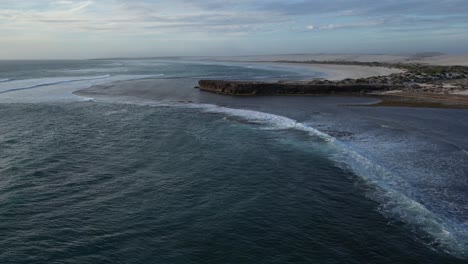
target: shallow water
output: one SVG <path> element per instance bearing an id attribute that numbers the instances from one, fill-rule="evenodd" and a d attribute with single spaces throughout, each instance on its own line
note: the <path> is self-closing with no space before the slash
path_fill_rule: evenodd
<path id="1" fill-rule="evenodd" d="M 104 85 L 89 92 L 84 99 L 72 94 L 79 86 L 90 87 L 90 83 L 62 83 L 8 92 L 0 95 L 0 175 L 0 263 L 237 263 L 241 262 L 258 263 L 466 263 L 467 171 L 466 110 L 344 107 L 349 102 L 370 102 L 368 98 L 314 97 L 272 97 L 234 98 L 202 93 L 192 88 L 196 80 L 182 79 L 155 79 L 114 83 L 100 79 L 92 83 Z M 137 75 L 116 75 L 120 80 L 135 79 Z"/>

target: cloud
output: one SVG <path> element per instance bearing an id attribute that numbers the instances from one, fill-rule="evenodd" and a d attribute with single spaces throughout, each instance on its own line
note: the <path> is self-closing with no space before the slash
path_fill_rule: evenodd
<path id="1" fill-rule="evenodd" d="M 68 24 L 68 31 L 89 31 L 105 29 L 116 34 L 128 31 L 140 31 L 151 29 L 147 34 L 170 32 L 203 32 L 207 34 L 212 30 L 231 32 L 236 31 L 240 33 L 255 33 L 261 30 L 268 32 L 289 28 L 291 24 L 309 20 L 316 20 L 301 27 L 310 30 L 322 30 L 400 26 L 412 27 L 421 25 L 444 24 L 449 28 L 454 21 L 467 20 L 468 4 L 467 0 L 408 0 L 404 2 L 395 0 L 372 1 L 368 0 L 289 0 L 174 0 L 101 0 L 97 1 L 71 0 L 33 0 L 13 1 L 5 0 L 4 5 L 0 3 L 0 23 L 17 28 L 41 28 L 41 24 L 47 24 L 47 31 L 65 30 L 64 24 Z"/>
<path id="2" fill-rule="evenodd" d="M 381 26 L 385 24 L 385 20 L 381 19 L 377 20 L 371 20 L 354 22 L 350 23 L 340 24 L 329 24 L 320 26 L 308 25 L 305 29 L 312 30 L 327 30 L 346 29 L 355 28 L 372 27 Z"/>
<path id="3" fill-rule="evenodd" d="M 348 13 L 361 15 L 365 14 L 374 16 L 385 15 L 405 14 L 422 15 L 437 15 L 460 14 L 466 14 L 468 11 L 468 2 L 465 0 L 410 0 L 403 1 L 397 0 L 382 0 L 378 1 L 370 0 L 318 0 L 288 1 L 275 0 L 271 1 L 263 2 L 260 8 L 284 14 L 297 15 L 313 14 L 336 13 Z"/>
<path id="4" fill-rule="evenodd" d="M 190 46 L 194 39 L 225 42 L 243 41 L 261 50 L 266 45 L 277 46 L 281 48 L 315 43 L 323 42 L 325 47 L 330 48 L 326 37 L 331 37 L 335 40 L 343 39 L 350 40 L 350 34 L 359 33 L 372 39 L 382 39 L 395 41 L 400 36 L 407 39 L 412 33 L 425 34 L 433 38 L 444 36 L 444 32 L 451 36 L 468 36 L 468 0 L 462 0 L 327 0 L 131 0 L 0 0 L 0 32 L 3 40 L 20 42 L 26 39 L 32 43 L 36 40 L 41 40 L 66 42 L 71 40 L 85 42 L 91 39 L 110 47 L 117 42 L 128 41 L 137 44 L 169 39 L 180 40 Z"/>
<path id="5" fill-rule="evenodd" d="M 54 3 L 58 5 L 66 5 L 73 4 L 73 1 L 67 0 L 64 0 L 60 1 L 55 1 Z"/>
<path id="6" fill-rule="evenodd" d="M 0 9 L 0 21 L 12 28 L 27 30 L 33 28 L 50 31 L 87 31 L 91 32 L 95 30 L 100 32 L 104 30 L 116 34 L 128 32 L 145 31 L 149 34 L 154 34 L 168 32 L 175 33 L 179 31 L 198 32 L 209 32 L 214 30 L 223 33 L 240 32 L 245 33 L 256 32 L 261 28 L 278 23 L 286 23 L 291 20 L 284 16 L 273 16 L 267 12 L 245 10 L 240 12 L 229 9 L 225 9 L 214 11 L 207 8 L 222 7 L 226 4 L 223 2 L 209 1 L 202 5 L 191 1 L 181 0 L 152 2 L 144 1 L 115 1 L 103 0 L 101 1 L 50 1 L 48 8 L 18 8 Z"/>
<path id="7" fill-rule="evenodd" d="M 74 13 L 79 12 L 87 8 L 93 4 L 95 3 L 92 1 L 87 1 L 85 2 L 79 3 L 79 4 L 68 11 L 70 13 Z M 73 2 L 69 1 L 61 1 L 61 4 L 73 4 Z"/>

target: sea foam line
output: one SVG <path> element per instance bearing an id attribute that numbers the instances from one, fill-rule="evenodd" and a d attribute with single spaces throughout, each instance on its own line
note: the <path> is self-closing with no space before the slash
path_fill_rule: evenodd
<path id="1" fill-rule="evenodd" d="M 226 114 L 237 117 L 244 118 L 249 121 L 255 123 L 267 125 L 267 128 L 280 130 L 293 129 L 306 132 L 319 137 L 327 141 L 335 141 L 335 138 L 314 128 L 287 117 L 257 111 L 241 109 L 236 109 L 224 107 L 208 104 L 194 104 L 190 107 L 202 108 L 205 112 L 214 113 Z"/>
<path id="2" fill-rule="evenodd" d="M 46 86 L 50 86 L 63 84 L 76 83 L 87 81 L 94 81 L 106 79 L 113 81 L 113 79 L 120 80 L 119 77 L 126 76 L 129 78 L 124 78 L 124 80 L 146 79 L 160 77 L 164 76 L 164 74 L 144 75 L 115 75 L 115 76 L 107 74 L 107 75 L 76 78 L 72 79 L 65 79 L 60 77 L 56 78 L 30 79 L 18 80 L 6 83 L 7 87 L 3 87 L 0 84 L 0 88 L 7 88 L 2 91 L 0 89 L 0 94 L 18 91 L 31 89 L 38 88 Z M 82 87 L 82 89 L 90 87 L 88 86 Z"/>
<path id="3" fill-rule="evenodd" d="M 103 79 L 111 77 L 111 75 L 104 75 L 102 76 L 90 77 L 75 79 L 64 80 L 56 81 L 42 82 L 28 86 L 18 87 L 13 88 L 2 91 L 0 91 L 0 94 L 5 93 L 16 91 L 31 89 L 45 86 L 56 85 L 60 84 L 77 82 L 84 81 L 96 80 Z M 37 79 L 40 80 L 45 80 L 43 79 Z"/>
<path id="4" fill-rule="evenodd" d="M 373 186 L 373 190 L 368 193 L 368 197 L 376 201 L 381 205 L 379 211 L 385 216 L 392 219 L 398 219 L 408 224 L 417 231 L 422 231 L 431 237 L 430 241 L 427 245 L 444 251 L 460 258 L 468 258 L 468 231 L 464 226 L 444 218 L 433 213 L 422 204 L 401 192 L 401 187 L 411 188 L 410 184 L 400 177 L 361 154 L 356 150 L 326 133 L 287 117 L 251 110 L 228 108 L 210 104 L 191 104 L 187 107 L 195 108 L 199 108 L 208 113 L 217 113 L 246 119 L 249 122 L 266 125 L 268 129 L 275 129 L 282 130 L 291 129 L 306 132 L 313 136 L 317 136 L 327 142 L 328 147 L 332 148 L 336 154 L 334 159 L 337 164 L 342 165 L 351 170 L 369 185 Z M 188 105 L 182 105 L 184 108 Z"/>

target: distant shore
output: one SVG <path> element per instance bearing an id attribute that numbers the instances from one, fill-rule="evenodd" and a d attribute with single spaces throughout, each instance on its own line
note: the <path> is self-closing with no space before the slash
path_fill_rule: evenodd
<path id="1" fill-rule="evenodd" d="M 227 61 L 238 62 L 263 62 L 286 61 L 304 62 L 311 61 L 336 61 L 359 62 L 370 62 L 393 63 L 418 63 L 432 65 L 448 66 L 453 65 L 468 66 L 468 54 L 446 54 L 435 52 L 422 52 L 420 53 L 396 54 L 347 54 L 343 53 L 329 54 L 324 54 L 320 53 L 316 54 L 287 54 L 269 55 L 247 56 L 223 57 L 195 57 L 191 60 Z"/>
<path id="2" fill-rule="evenodd" d="M 202 91 L 233 96 L 286 95 L 366 95 L 379 96 L 386 102 L 378 105 L 393 106 L 412 106 L 458 108 L 468 108 L 468 66 L 451 66 L 431 65 L 416 63 L 406 63 L 335 61 L 278 61 L 273 63 L 303 67 L 308 67 L 327 74 L 326 79 L 316 79 L 308 81 L 283 81 L 274 83 L 270 82 L 213 80 L 200 80 L 198 88 Z"/>
<path id="3" fill-rule="evenodd" d="M 295 80 L 267 81 L 256 81 L 252 79 L 244 81 L 224 80 L 217 79 L 211 80 L 201 80 L 189 79 L 177 85 L 200 88 L 182 91 L 177 89 L 183 102 L 191 102 L 200 96 L 205 97 L 210 95 L 199 91 L 231 96 L 273 96 L 278 95 L 285 96 L 292 95 L 296 96 L 319 95 L 363 96 L 381 100 L 373 106 L 428 107 L 468 109 L 468 66 L 447 66 L 418 63 L 377 61 L 356 61 L 342 60 L 320 61 L 313 60 L 309 61 L 261 61 L 257 59 L 252 61 L 243 60 L 241 64 L 256 65 L 285 66 L 302 72 L 306 69 L 324 73 L 323 78 L 316 78 Z M 97 86 L 75 92 L 80 95 L 116 95 L 123 96 L 152 97 L 151 89 L 155 85 L 166 93 L 158 94 L 154 99 L 171 100 L 170 96 L 166 98 L 165 94 L 173 93 L 164 87 L 172 82 L 162 80 L 143 82 L 136 81 L 139 85 L 128 87 L 109 85 L 102 87 Z M 218 62 L 218 60 L 212 60 L 209 62 Z M 221 64 L 227 62 L 219 60 Z"/>

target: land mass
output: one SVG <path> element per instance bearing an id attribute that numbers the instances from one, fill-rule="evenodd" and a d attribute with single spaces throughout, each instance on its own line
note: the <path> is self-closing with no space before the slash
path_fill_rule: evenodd
<path id="1" fill-rule="evenodd" d="M 428 105 L 437 105 L 458 108 L 468 108 L 468 66 L 432 65 L 417 63 L 409 63 L 371 62 L 338 60 L 330 61 L 320 61 L 312 60 L 308 61 L 275 61 L 281 63 L 308 65 L 327 65 L 373 67 L 399 70 L 387 75 L 353 79 L 349 78 L 336 80 L 318 79 L 307 81 L 292 81 L 270 82 L 211 80 L 199 80 L 199 90 L 220 94 L 236 96 L 273 95 L 306 95 L 329 94 L 345 94 L 383 96 L 388 100 L 399 102 L 390 105 L 403 105 L 408 104 L 421 106 L 421 102 L 427 101 Z"/>

